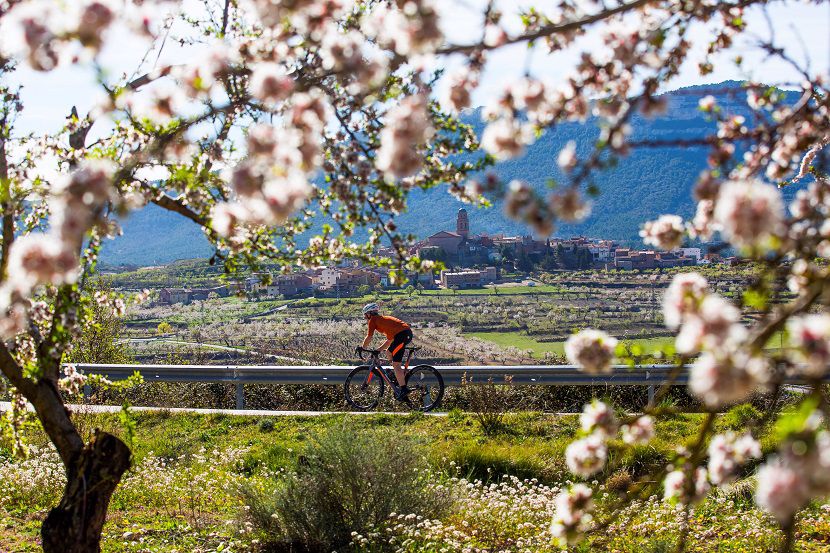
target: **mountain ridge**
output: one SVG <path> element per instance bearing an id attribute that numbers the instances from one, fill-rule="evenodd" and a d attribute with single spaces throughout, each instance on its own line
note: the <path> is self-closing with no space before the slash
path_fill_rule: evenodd
<path id="1" fill-rule="evenodd" d="M 691 195 L 692 187 L 699 173 L 706 168 L 708 149 L 702 146 L 636 148 L 615 167 L 595 174 L 592 179 L 601 193 L 593 200 L 593 212 L 583 222 L 559 226 L 554 235 L 561 237 L 580 235 L 612 239 L 628 243 L 639 242 L 638 231 L 643 222 L 665 213 L 691 217 L 694 212 L 694 202 Z M 179 215 L 150 204 L 122 220 L 123 235 L 105 243 L 101 253 L 101 262 L 107 265 L 156 265 L 176 260 L 210 256 L 213 249 L 197 225 Z M 637 114 L 631 120 L 633 141 L 676 140 L 707 135 L 715 131 L 717 126 L 698 109 L 698 101 L 704 91 L 714 91 L 719 104 L 728 113 L 749 115 L 745 101 L 736 101 L 735 96 L 742 94 L 740 82 L 728 81 L 720 84 L 686 87 L 663 94 L 667 101 L 666 115 L 650 118 Z M 530 234 L 526 226 L 505 216 L 498 201 L 489 209 L 471 207 L 450 196 L 443 185 L 427 191 L 416 190 L 409 194 L 408 211 L 395 218 L 401 231 L 425 237 L 441 230 L 454 230 L 457 211 L 462 206 L 468 209 L 472 233 Z M 585 123 L 566 123 L 546 132 L 519 157 L 498 163 L 492 170 L 505 182 L 517 179 L 524 180 L 539 190 L 544 190 L 549 179 L 562 180 L 563 176 L 555 162 L 559 152 L 570 140 L 576 141 L 578 157 L 584 158 L 591 150 L 600 132 L 595 124 L 590 121 Z M 480 132 L 482 128 L 478 109 L 463 116 Z"/>

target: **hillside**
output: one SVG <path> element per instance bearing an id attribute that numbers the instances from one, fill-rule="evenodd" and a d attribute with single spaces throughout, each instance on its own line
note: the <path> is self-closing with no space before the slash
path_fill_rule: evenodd
<path id="1" fill-rule="evenodd" d="M 601 192 L 594 202 L 592 215 L 582 223 L 564 226 L 556 230 L 559 236 L 583 235 L 611 238 L 623 241 L 637 241 L 639 228 L 643 221 L 665 213 L 675 213 L 690 217 L 695 209 L 690 190 L 697 176 L 706 165 L 706 149 L 699 147 L 672 148 L 660 147 L 636 150 L 616 167 L 595 176 L 595 183 Z M 143 265 L 163 263 L 178 259 L 210 256 L 211 248 L 201 231 L 187 219 L 154 206 L 149 206 L 123 221 L 124 235 L 106 244 L 102 253 L 102 262 L 112 265 L 129 263 Z M 558 153 L 569 140 L 575 140 L 580 157 L 590 151 L 599 133 L 591 121 L 585 124 L 567 124 L 545 134 L 519 158 L 500 163 L 495 170 L 506 181 L 522 178 L 541 190 L 549 178 L 562 178 L 555 161 Z M 652 119 L 636 116 L 631 121 L 634 140 L 692 138 L 711 133 L 714 127 L 697 108 L 703 86 L 667 93 L 668 109 L 664 116 Z M 397 219 L 401 229 L 423 237 L 443 229 L 454 229 L 456 212 L 462 204 L 447 194 L 443 186 L 429 191 L 416 191 L 409 199 L 409 211 Z M 520 234 L 529 232 L 525 226 L 505 217 L 500 205 L 489 209 L 470 210 L 472 232 Z M 719 94 L 717 99 L 727 112 L 746 114 L 747 108 L 742 102 L 744 95 L 739 90 L 735 95 Z M 469 115 L 470 121 L 479 131 L 482 126 L 477 110 Z M 739 83 L 725 83 L 705 88 L 738 89 Z"/>

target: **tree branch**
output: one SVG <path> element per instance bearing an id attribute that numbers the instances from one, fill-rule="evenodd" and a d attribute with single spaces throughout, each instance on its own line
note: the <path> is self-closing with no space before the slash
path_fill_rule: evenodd
<path id="1" fill-rule="evenodd" d="M 0 127 L 0 201 L 0 207 L 2 210 L 2 244 L 0 244 L 0 281 L 5 280 L 8 263 L 8 258 L 9 250 L 14 239 L 14 225 L 15 215 L 11 195 L 11 184 L 9 179 L 7 154 L 6 149 L 6 133 L 5 131 L 6 123 L 5 118 Z"/>
<path id="2" fill-rule="evenodd" d="M 478 50 L 490 50 L 521 42 L 528 42 L 555 34 L 573 31 L 619 14 L 634 10 L 650 3 L 656 3 L 656 0 L 634 0 L 634 1 L 612 8 L 584 18 L 564 23 L 545 25 L 534 31 L 507 39 L 503 44 L 490 46 L 484 44 L 452 45 L 440 49 L 435 53 L 443 55 L 455 53 L 467 53 Z"/>
<path id="3" fill-rule="evenodd" d="M 57 383 L 54 379 L 42 378 L 36 382 L 24 376 L 23 371 L 2 341 L 0 341 L 0 370 L 9 380 L 16 389 L 20 391 L 35 408 L 35 412 L 45 431 L 55 446 L 68 472 L 68 476 L 74 465 L 74 461 L 83 449 L 83 441 L 71 421 L 70 415 L 65 406 L 58 390 Z"/>
<path id="4" fill-rule="evenodd" d="M 179 200 L 172 197 L 166 194 L 161 194 L 160 196 L 151 200 L 152 202 L 160 207 L 179 214 L 193 221 L 198 224 L 210 233 L 212 240 L 216 235 L 207 219 L 191 209 Z"/>

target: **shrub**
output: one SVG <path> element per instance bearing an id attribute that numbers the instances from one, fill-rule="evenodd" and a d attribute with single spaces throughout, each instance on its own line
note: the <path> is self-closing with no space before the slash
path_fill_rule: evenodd
<path id="1" fill-rule="evenodd" d="M 430 483 L 423 458 L 411 440 L 379 431 L 358 431 L 345 426 L 332 429 L 323 435 L 314 437 L 298 460 L 296 471 L 286 474 L 279 474 L 268 484 L 259 486 L 249 482 L 240 488 L 253 522 L 274 545 L 288 542 L 294 546 L 314 551 L 329 551 L 346 547 L 352 538 L 352 532 L 365 533 L 380 526 L 393 513 L 409 513 L 433 517 L 450 507 L 453 500 Z"/>
<path id="2" fill-rule="evenodd" d="M 516 408 L 520 394 L 512 385 L 512 377 L 505 375 L 504 384 L 494 383 L 493 378 L 488 378 L 487 383 L 476 384 L 465 374 L 462 380 L 462 384 L 469 407 L 485 435 L 492 435 L 504 429 L 504 417 L 512 408 Z"/>

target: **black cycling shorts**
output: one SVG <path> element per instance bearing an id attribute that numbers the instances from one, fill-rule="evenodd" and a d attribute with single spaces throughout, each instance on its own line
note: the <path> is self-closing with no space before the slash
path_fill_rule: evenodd
<path id="1" fill-rule="evenodd" d="M 388 349 L 388 351 L 392 353 L 392 360 L 398 362 L 402 361 L 404 354 L 405 346 L 411 342 L 413 338 L 413 334 L 410 328 L 397 333 L 394 337 L 393 340 Z"/>

